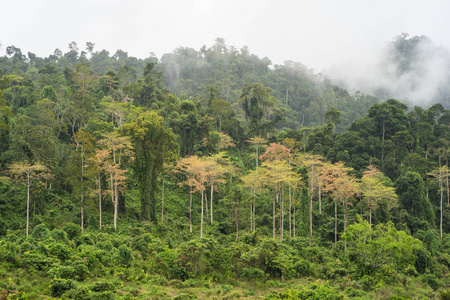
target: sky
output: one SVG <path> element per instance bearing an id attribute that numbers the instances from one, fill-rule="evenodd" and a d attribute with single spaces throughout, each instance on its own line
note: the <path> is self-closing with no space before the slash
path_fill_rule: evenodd
<path id="1" fill-rule="evenodd" d="M 12 45 L 21 49 L 23 53 L 31 52 L 46 58 L 58 48 L 67 53 L 69 43 L 76 41 L 81 51 L 85 49 L 86 41 L 95 43 L 94 51 L 106 49 L 113 55 L 117 49 L 127 51 L 129 55 L 141 58 L 149 57 L 152 52 L 159 58 L 165 53 L 171 52 L 178 47 L 191 47 L 197 50 L 204 45 L 210 47 L 218 36 L 224 38 L 227 45 L 234 46 L 238 49 L 248 45 L 250 52 L 262 58 L 267 56 L 274 64 L 282 64 L 287 60 L 299 62 L 319 72 L 348 59 L 369 57 L 396 36 L 404 32 L 412 35 L 427 35 L 436 45 L 450 48 L 450 1 L 444 0 L 292 0 L 238 0 L 194 0 L 190 1 L 170 0 L 79 0 L 75 1 L 57 0 L 25 0 L 3 2 L 0 20 L 0 56 L 5 55 L 6 47 Z"/>

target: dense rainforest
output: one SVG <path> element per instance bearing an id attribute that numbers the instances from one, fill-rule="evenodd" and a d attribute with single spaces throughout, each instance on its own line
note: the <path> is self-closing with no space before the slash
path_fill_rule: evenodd
<path id="1" fill-rule="evenodd" d="M 450 198 L 449 171 L 450 113 L 445 90 L 439 90 L 443 103 L 433 102 L 426 107 L 413 106 L 395 99 L 349 91 L 298 62 L 287 61 L 282 65 L 272 65 L 270 60 L 250 53 L 247 47 L 237 50 L 218 37 L 213 46 L 198 50 L 181 47 L 161 57 L 136 58 L 119 49 L 113 56 L 107 50 L 95 51 L 95 44 L 89 41 L 83 51 L 73 41 L 65 54 L 57 48 L 52 55 L 43 58 L 14 46 L 6 46 L 6 55 L 0 58 L 0 299 L 237 299 L 241 298 L 298 299 L 450 299 Z M 397 55 L 392 57 L 400 69 L 414 64 L 414 52 L 421 39 L 402 35 L 392 42 Z"/>

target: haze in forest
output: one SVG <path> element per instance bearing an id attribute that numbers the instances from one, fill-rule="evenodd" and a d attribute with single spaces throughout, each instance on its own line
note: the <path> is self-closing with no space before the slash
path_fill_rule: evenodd
<path id="1" fill-rule="evenodd" d="M 359 55 L 335 65 L 326 72 L 327 76 L 334 82 L 353 92 L 358 91 L 374 95 L 383 100 L 394 98 L 411 105 L 426 106 L 447 100 L 449 91 L 450 73 L 450 49 L 440 46 L 436 46 L 431 39 L 425 36 L 410 36 L 406 33 L 402 33 L 383 47 L 373 52 L 371 56 Z"/>

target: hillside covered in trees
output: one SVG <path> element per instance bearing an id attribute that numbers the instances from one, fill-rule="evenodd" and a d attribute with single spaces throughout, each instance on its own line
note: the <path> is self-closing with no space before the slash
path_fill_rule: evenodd
<path id="1" fill-rule="evenodd" d="M 238 50 L 218 38 L 213 46 L 197 50 L 181 47 L 159 58 L 138 59 L 121 50 L 112 55 L 106 50 L 96 51 L 93 43 L 86 43 L 85 52 L 73 41 L 65 54 L 57 48 L 51 56 L 42 58 L 9 45 L 0 64 L 0 299 L 40 299 L 46 297 L 61 297 L 67 299 L 194 299 L 198 298 L 337 299 L 449 299 L 450 235 L 449 149 L 450 111 L 447 106 L 446 90 L 439 90 L 444 102 L 412 107 L 400 101 L 348 91 L 299 63 L 287 61 L 282 65 L 273 65 L 268 58 L 260 58 L 245 47 Z M 414 58 L 406 49 L 395 60 L 406 68 Z M 406 44 L 414 44 L 417 39 L 400 36 Z"/>

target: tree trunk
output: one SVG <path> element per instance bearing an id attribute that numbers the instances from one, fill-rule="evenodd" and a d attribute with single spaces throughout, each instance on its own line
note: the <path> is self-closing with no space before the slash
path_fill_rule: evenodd
<path id="1" fill-rule="evenodd" d="M 442 241 L 443 237 L 443 189 L 442 182 L 442 178 L 441 176 L 440 183 L 440 238 Z"/>
<path id="2" fill-rule="evenodd" d="M 30 175 L 27 171 L 27 203 L 26 220 L 26 238 L 28 238 L 29 232 L 29 214 L 30 196 L 30 188 L 31 184 Z"/>
<path id="3" fill-rule="evenodd" d="M 202 189 L 201 202 L 201 229 L 200 236 L 202 239 L 203 235 L 203 225 L 204 209 L 204 192 Z"/>
<path id="4" fill-rule="evenodd" d="M 80 177 L 81 185 L 81 224 L 81 228 L 82 234 L 84 231 L 84 212 L 83 208 L 84 194 L 84 187 L 83 183 L 84 171 L 84 164 L 83 149 L 83 145 L 81 148 L 81 179 Z"/>
<path id="5" fill-rule="evenodd" d="M 295 235 L 296 223 L 296 208 L 294 204 L 293 210 L 294 208 L 293 217 L 293 236 L 295 239 L 296 233 Z"/>
<path id="6" fill-rule="evenodd" d="M 102 201 L 101 190 L 101 178 L 99 174 L 98 180 L 99 196 L 99 228 L 101 231 L 102 225 L 102 206 L 101 199 Z"/>
<path id="7" fill-rule="evenodd" d="M 235 215 L 236 219 L 236 242 L 238 242 L 239 238 L 239 197 L 237 197 L 236 200 L 237 201 L 236 206 L 236 217 Z"/>
<path id="8" fill-rule="evenodd" d="M 163 225 L 164 219 L 164 188 L 165 180 L 164 182 L 164 177 L 163 175 L 162 182 L 162 201 L 161 216 L 161 222 Z"/>
<path id="9" fill-rule="evenodd" d="M 253 202 L 253 232 L 257 231 L 256 230 L 256 204 L 257 203 Z"/>
<path id="10" fill-rule="evenodd" d="M 250 203 L 250 232 L 254 231 L 253 230 L 253 205 L 254 204 Z"/>
<path id="11" fill-rule="evenodd" d="M 309 246 L 313 245 L 312 244 L 312 232 L 313 228 L 312 223 L 312 193 L 310 196 L 310 202 L 309 217 L 310 233 Z"/>
<path id="12" fill-rule="evenodd" d="M 345 199 L 343 202 L 343 209 L 344 225 L 344 231 L 343 229 L 344 235 L 346 231 L 347 219 L 346 211 L 347 205 Z M 344 250 L 346 253 L 346 241 L 344 241 Z"/>
<path id="13" fill-rule="evenodd" d="M 119 196 L 118 183 L 117 172 L 115 175 L 115 184 L 114 201 L 114 227 L 116 231 L 117 229 L 118 209 Z"/>
<path id="14" fill-rule="evenodd" d="M 211 189 L 210 204 L 210 212 L 211 224 L 213 224 L 213 197 L 214 183 L 211 184 Z"/>
<path id="15" fill-rule="evenodd" d="M 335 201 L 335 237 L 334 246 L 336 250 L 337 244 L 337 201 Z"/>
<path id="16" fill-rule="evenodd" d="M 443 183 L 442 170 L 441 161 L 441 157 L 439 154 L 439 175 L 440 193 L 440 238 L 442 241 L 443 237 Z"/>
<path id="17" fill-rule="evenodd" d="M 282 242 L 283 241 L 284 219 L 283 200 L 283 193 L 281 193 L 280 196 L 280 242 Z"/>
<path id="18" fill-rule="evenodd" d="M 289 236 L 292 237 L 292 202 L 291 187 L 289 183 L 289 185 Z"/>
<path id="19" fill-rule="evenodd" d="M 318 184 L 318 189 L 319 205 L 319 214 L 322 214 L 321 203 L 321 186 L 319 182 Z"/>
<path id="20" fill-rule="evenodd" d="M 193 230 L 192 227 L 192 187 L 190 187 L 190 195 L 189 208 L 189 212 L 190 228 L 190 229 L 191 234 Z"/>
<path id="21" fill-rule="evenodd" d="M 276 237 L 276 200 L 278 200 L 278 193 L 276 193 L 276 197 L 273 197 L 273 239 L 277 238 Z"/>

